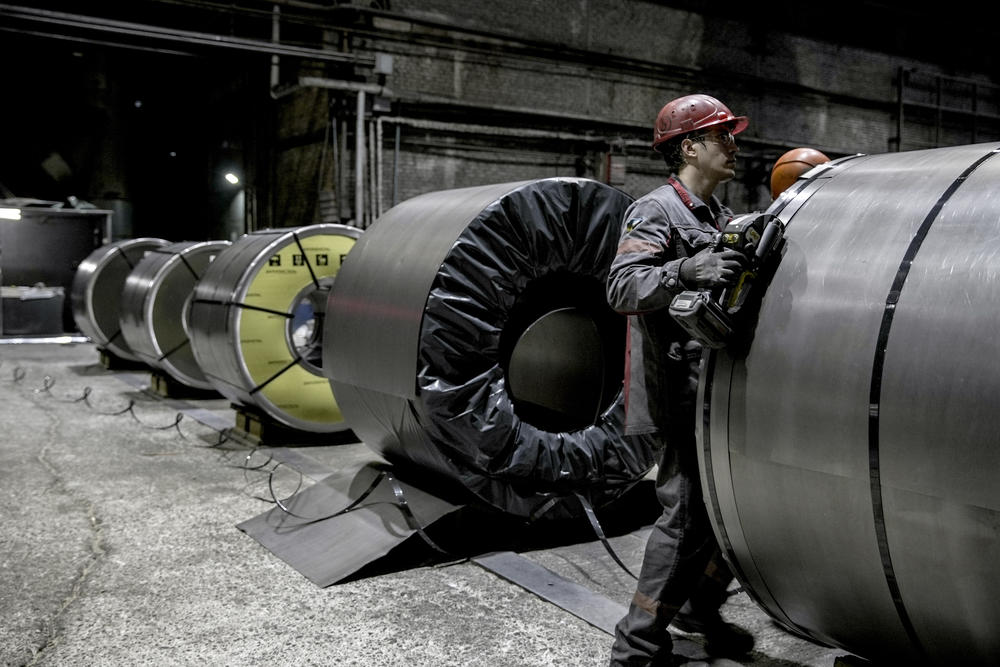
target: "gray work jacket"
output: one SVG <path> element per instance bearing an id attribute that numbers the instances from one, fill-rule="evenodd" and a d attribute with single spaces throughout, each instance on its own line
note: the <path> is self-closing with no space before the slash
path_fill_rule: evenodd
<path id="1" fill-rule="evenodd" d="M 612 263 L 607 284 L 607 299 L 613 309 L 629 316 L 629 333 L 626 354 L 626 435 L 659 433 L 665 440 L 672 428 L 694 428 L 694 408 L 701 348 L 669 315 L 668 308 L 675 294 L 695 287 L 684 285 L 679 275 L 681 261 L 712 244 L 714 236 L 733 215 L 714 195 L 708 205 L 692 194 L 673 176 L 667 184 L 636 200 L 626 212 L 617 253 Z"/>

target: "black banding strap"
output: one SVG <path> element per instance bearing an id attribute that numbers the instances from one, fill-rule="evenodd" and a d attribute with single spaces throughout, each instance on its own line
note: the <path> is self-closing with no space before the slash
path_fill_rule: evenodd
<path id="1" fill-rule="evenodd" d="M 386 472 L 385 479 L 391 486 L 394 495 L 396 499 L 396 507 L 400 510 L 411 529 L 417 532 L 420 537 L 434 550 L 446 556 L 450 556 L 449 552 L 438 545 L 429 537 L 424 528 L 414 514 L 405 496 L 404 490 L 400 484 L 390 472 Z"/>
<path id="2" fill-rule="evenodd" d="M 590 501 L 585 495 L 577 491 L 574 493 L 582 505 L 585 514 L 595 533 L 607 552 L 616 563 L 630 576 L 634 579 L 638 579 L 622 561 L 613 549 L 607 539 Z"/>
<path id="3" fill-rule="evenodd" d="M 886 299 L 873 362 L 870 391 L 868 431 L 869 455 L 869 474 L 876 536 L 884 573 L 897 613 L 911 643 L 922 657 L 926 655 L 904 605 L 893 567 L 887 539 L 880 474 L 880 459 L 879 442 L 881 393 L 886 349 L 899 297 L 913 262 L 934 222 L 943 207 L 974 170 L 999 151 L 999 146 L 981 157 L 971 165 L 946 189 L 926 216 L 912 238 L 900 264 Z"/>
<path id="4" fill-rule="evenodd" d="M 563 496 L 551 496 L 543 503 L 532 511 L 527 518 L 527 523 L 532 524 L 563 500 Z"/>
<path id="5" fill-rule="evenodd" d="M 305 265 L 308 269 L 313 283 L 319 289 L 319 282 L 311 264 L 299 238 L 298 234 L 293 232 L 292 235 L 299 250 L 303 258 Z"/>
<path id="6" fill-rule="evenodd" d="M 194 278 L 197 283 L 201 276 L 198 273 L 183 254 L 177 253 L 180 260 Z"/>
<path id="7" fill-rule="evenodd" d="M 278 463 L 270 472 L 268 481 L 269 489 L 272 498 L 278 507 L 286 514 L 304 520 L 298 527 L 312 524 L 338 517 L 352 511 L 366 507 L 362 502 L 370 496 L 383 481 L 387 482 L 391 488 L 396 502 L 390 504 L 400 510 L 410 528 L 419 535 L 427 545 L 439 553 L 449 557 L 453 555 L 432 540 L 421 523 L 414 514 L 406 497 L 405 490 L 389 469 L 379 470 L 366 489 L 354 500 L 340 510 L 318 517 L 308 517 L 297 514 L 278 498 L 273 487 L 273 476 L 276 469 L 282 464 Z"/>
<path id="8" fill-rule="evenodd" d="M 191 303 L 197 303 L 237 307 L 280 316 L 290 320 L 293 316 L 292 313 L 284 312 L 250 305 L 231 300 L 195 299 Z M 271 376 L 266 380 L 252 389 L 248 394 L 252 395 L 258 392 L 275 379 L 302 361 L 302 356 L 296 356 L 291 362 Z"/>
<path id="9" fill-rule="evenodd" d="M 271 376 L 266 380 L 250 390 L 249 394 L 252 395 L 258 392 L 284 373 L 302 361 L 302 356 L 296 356 L 291 362 Z"/>
<path id="10" fill-rule="evenodd" d="M 341 509 L 329 514 L 318 517 L 307 517 L 295 513 L 278 498 L 274 490 L 273 481 L 274 473 L 282 463 L 278 463 L 269 473 L 268 484 L 272 499 L 279 508 L 288 515 L 304 520 L 305 523 L 297 524 L 298 527 L 320 522 L 343 515 L 357 508 L 378 486 L 388 475 L 387 470 L 381 470 L 372 480 L 369 485 L 357 498 Z M 271 461 L 270 457 L 263 465 L 267 465 Z"/>
<path id="11" fill-rule="evenodd" d="M 191 303 L 196 303 L 237 307 L 276 315 L 290 319 L 294 316 L 292 313 L 285 312 L 272 309 L 264 308 L 242 303 L 237 301 L 229 300 L 197 299 L 193 299 Z"/>
<path id="12" fill-rule="evenodd" d="M 127 254 L 120 246 L 116 246 L 115 249 L 116 253 L 123 259 L 130 268 L 134 270 L 135 266 L 131 261 Z"/>
<path id="13" fill-rule="evenodd" d="M 161 355 L 158 359 L 159 362 L 164 360 L 184 347 L 190 344 L 189 339 L 185 338 L 183 341 Z"/>

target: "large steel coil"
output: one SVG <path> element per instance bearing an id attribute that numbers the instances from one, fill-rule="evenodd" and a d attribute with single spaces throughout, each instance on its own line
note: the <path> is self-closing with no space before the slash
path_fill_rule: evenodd
<path id="1" fill-rule="evenodd" d="M 762 302 L 747 350 L 718 352 L 706 357 L 700 392 L 705 418 L 699 434 L 703 480 L 716 533 L 745 589 L 776 619 L 808 636 L 885 664 L 996 665 L 1000 660 L 1000 416 L 1000 381 L 1000 146 L 989 144 L 839 159 L 808 172 L 769 208 L 787 223 L 785 248 Z"/>
<path id="2" fill-rule="evenodd" d="M 390 461 L 422 471 L 426 480 L 472 494 L 509 513 L 528 516 L 542 506 L 555 506 L 554 515 L 580 512 L 576 493 L 589 493 L 596 503 L 615 497 L 652 467 L 653 452 L 644 445 L 622 441 L 625 319 L 607 308 L 604 284 L 630 197 L 610 187 L 587 179 L 555 178 L 428 193 L 404 202 L 380 217 L 351 252 L 331 293 L 324 350 L 324 367 L 341 407 L 355 434 Z M 560 496 L 573 502 L 549 503 Z"/>
<path id="3" fill-rule="evenodd" d="M 152 368 L 159 369 L 181 384 L 198 389 L 213 389 L 212 385 L 205 376 L 196 360 L 190 343 L 188 310 L 196 284 L 218 253 L 231 244 L 227 241 L 190 242 L 186 241 L 155 248 L 139 261 L 127 277 L 121 296 L 120 328 L 125 341 L 134 354 Z"/>
<path id="4" fill-rule="evenodd" d="M 259 410 L 280 424 L 304 431 L 324 433 L 348 429 L 322 369 L 323 322 L 328 294 L 343 260 L 361 233 L 358 229 L 342 225 L 320 224 L 302 227 L 262 230 L 245 235 L 217 255 L 196 285 L 190 311 L 190 337 L 196 361 L 214 388 L 235 403 Z"/>
<path id="5" fill-rule="evenodd" d="M 74 320 L 80 331 L 87 336 L 99 347 L 127 361 L 140 361 L 121 335 L 120 323 L 122 290 L 131 271 L 149 251 L 168 245 L 168 241 L 157 238 L 138 238 L 112 242 L 94 250 L 78 265 L 71 287 L 71 301 Z"/>

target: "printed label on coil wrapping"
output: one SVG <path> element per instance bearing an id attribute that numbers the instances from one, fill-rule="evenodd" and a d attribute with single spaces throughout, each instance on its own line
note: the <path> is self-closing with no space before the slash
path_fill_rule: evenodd
<path id="1" fill-rule="evenodd" d="M 299 239 L 289 238 L 286 245 L 273 253 L 262 265 L 247 287 L 240 315 L 240 345 L 247 370 L 255 387 L 263 386 L 258 393 L 278 409 L 296 419 L 320 423 L 335 423 L 343 420 L 328 380 L 318 375 L 297 358 L 297 352 L 290 347 L 286 333 L 298 298 L 316 281 L 336 275 L 344 258 L 355 242 L 354 238 L 336 235 L 318 235 Z"/>

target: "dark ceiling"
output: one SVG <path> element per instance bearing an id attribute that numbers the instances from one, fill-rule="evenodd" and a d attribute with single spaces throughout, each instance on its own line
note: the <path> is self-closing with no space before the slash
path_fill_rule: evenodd
<path id="1" fill-rule="evenodd" d="M 243 0 L 124 0 L 120 1 L 34 0 L 29 4 L 0 4 L 0 54 L 5 64 L 3 82 L 5 103 L 0 104 L 3 149 L 0 153 L 0 195 L 58 200 L 82 193 L 101 199 L 129 198 L 157 202 L 145 210 L 150 229 L 175 228 L 177 238 L 212 237 L 212 230 L 203 230 L 217 213 L 190 203 L 209 201 L 220 192 L 220 169 L 240 161 L 269 105 L 267 73 L 270 54 L 258 47 L 270 39 L 272 9 L 278 4 L 288 23 L 283 25 L 282 41 L 294 48 L 309 48 L 315 24 L 363 5 L 366 11 L 393 12 L 392 1 L 361 3 Z M 755 25 L 764 40 L 772 29 L 934 62 L 942 67 L 1000 73 L 993 37 L 996 9 L 971 8 L 971 3 L 948 3 L 948 11 L 915 3 L 861 2 L 818 3 L 786 2 L 709 3 L 679 0 L 659 3 Z M 246 42 L 223 46 L 203 39 L 204 35 L 237 36 Z M 110 140 L 120 149 L 113 153 L 96 149 Z M 73 19 L 81 14 L 99 18 L 95 23 Z M 125 173 L 118 181 L 94 174 Z M 59 159 L 70 169 L 60 171 Z"/>

